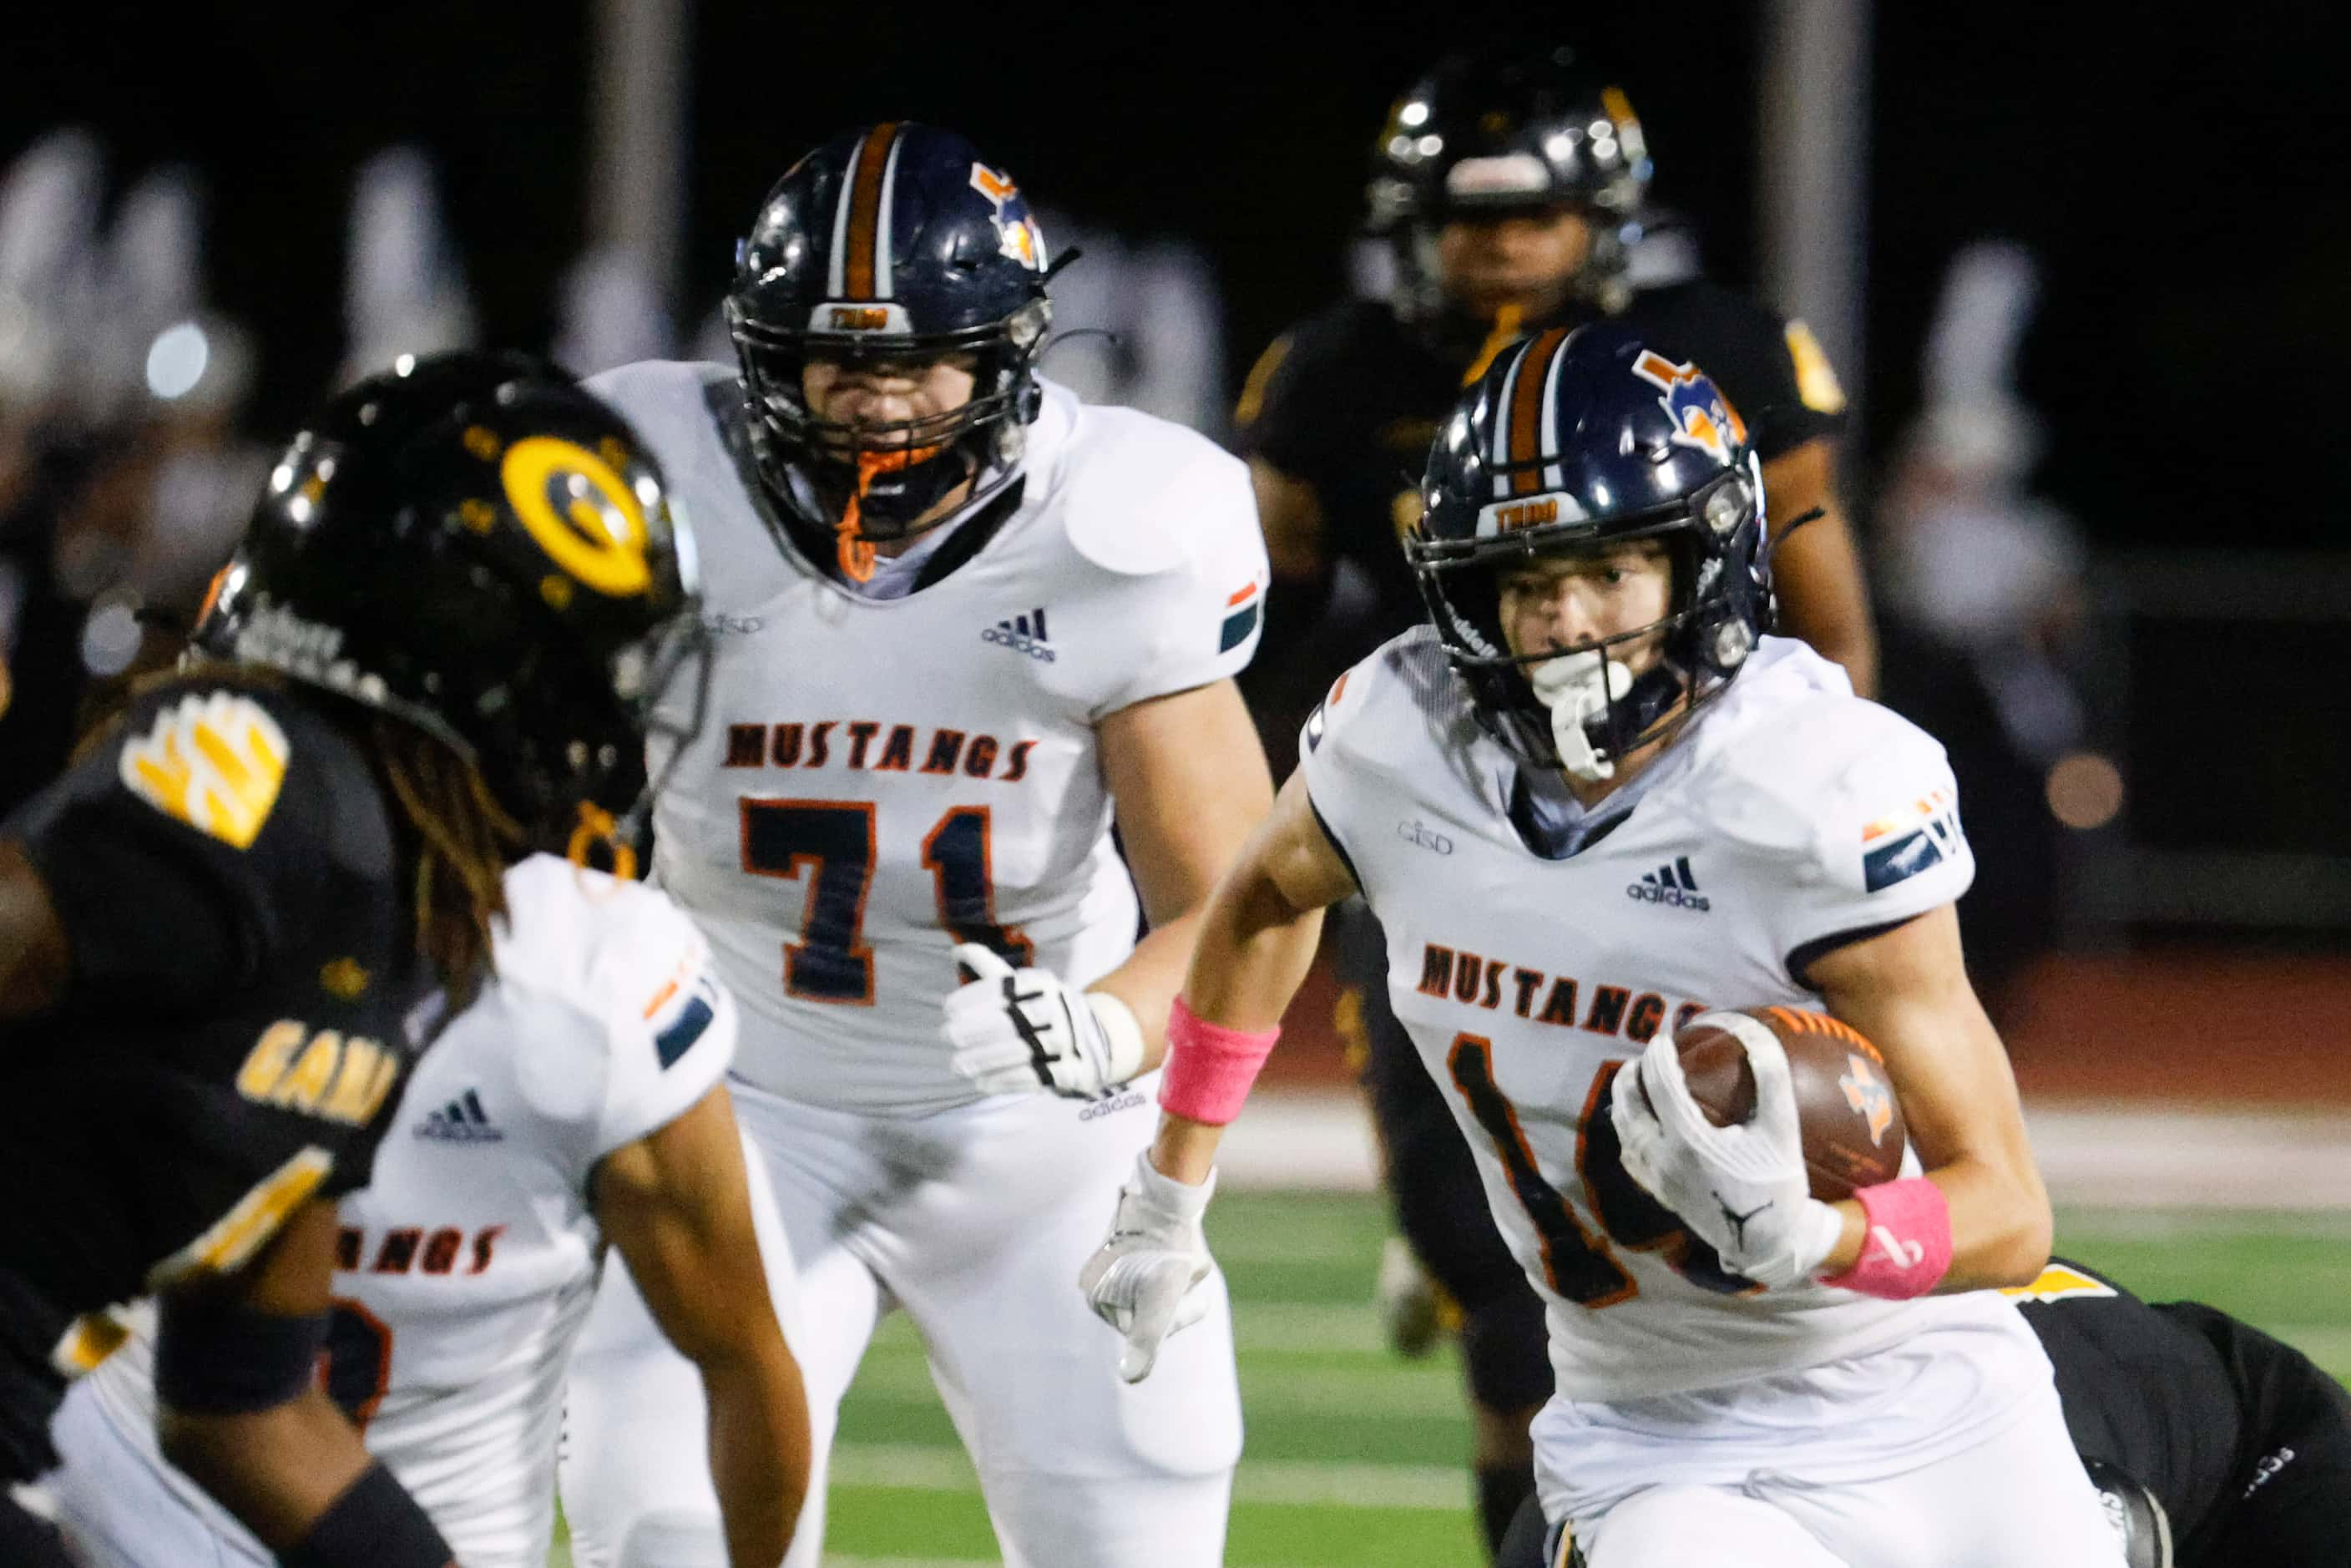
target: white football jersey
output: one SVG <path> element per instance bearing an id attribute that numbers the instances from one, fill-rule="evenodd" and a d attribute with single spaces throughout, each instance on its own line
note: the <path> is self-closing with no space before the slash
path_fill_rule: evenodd
<path id="1" fill-rule="evenodd" d="M 735 1045 L 735 1009 L 713 973 L 705 939 L 660 893 L 539 855 L 506 873 L 509 919 L 496 933 L 496 979 L 421 1058 L 381 1148 L 370 1186 L 343 1198 L 327 1386 L 467 1564 L 538 1564 L 551 1533 L 557 1446 L 569 1350 L 593 1298 L 602 1239 L 587 1203 L 590 1174 L 601 1158 L 674 1121 L 722 1081 Z M 143 1329 L 79 1384 L 74 1396 L 100 1399 L 120 1431 L 153 1448 L 152 1339 Z M 234 1538 L 249 1539 L 226 1514 L 173 1472 L 181 1495 Z"/>
<path id="2" fill-rule="evenodd" d="M 1479 731 L 1433 632 L 1424 626 L 1395 639 L 1343 676 L 1308 725 L 1301 760 L 1312 804 L 1386 931 L 1391 1001 L 1469 1139 L 1497 1222 L 1547 1301 L 1552 1358 L 1563 1397 L 1618 1401 L 1708 1387 L 1864 1354 L 1944 1323 L 2012 1329 L 2015 1314 L 1995 1292 L 1890 1302 L 1818 1284 L 1764 1294 L 1734 1274 L 1623 1171 L 1607 1108 L 1614 1073 L 1658 1032 L 1711 1006 L 1819 1005 L 1802 977 L 1809 959 L 1847 936 L 1893 925 L 1953 901 L 1970 884 L 1974 861 L 1958 821 L 1954 784 L 1939 745 L 1890 711 L 1854 696 L 1842 671 L 1800 643 L 1768 637 L 1735 681 L 1654 764 L 1628 816 L 1566 859 L 1545 859 L 1529 848 L 1508 814 L 1517 764 Z"/>
<path id="3" fill-rule="evenodd" d="M 1136 936 L 1139 903 L 1111 838 L 1113 810 L 1094 727 L 1122 707 L 1234 675 L 1255 651 L 1268 569 L 1245 466 L 1198 435 L 1131 410 L 1085 405 L 1050 382 L 1028 438 L 1018 504 L 968 559 L 902 599 L 864 598 L 827 576 L 782 538 L 749 463 L 742 394 L 732 371 L 716 366 L 647 362 L 592 381 L 651 446 L 695 533 L 717 655 L 706 716 L 658 798 L 656 879 L 698 919 L 747 1017 L 737 1073 L 773 1093 L 842 1109 L 918 1115 L 975 1100 L 940 1037 L 942 999 L 960 984 L 951 946 L 973 939 L 1082 985 L 1122 962 Z"/>

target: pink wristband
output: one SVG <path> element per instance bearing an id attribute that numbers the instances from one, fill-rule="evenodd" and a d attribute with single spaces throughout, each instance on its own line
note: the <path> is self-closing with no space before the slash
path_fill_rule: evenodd
<path id="1" fill-rule="evenodd" d="M 1173 1002 L 1166 1030 L 1167 1053 L 1158 1100 L 1163 1109 L 1198 1123 L 1217 1125 L 1228 1124 L 1238 1115 L 1252 1084 L 1280 1033 L 1279 1027 L 1260 1032 L 1234 1030 L 1209 1023 L 1193 1014 L 1179 995 Z"/>
<path id="2" fill-rule="evenodd" d="M 1952 1260 L 1953 1243 L 1947 1199 L 1938 1186 L 1922 1176 L 1857 1189 L 1853 1195 L 1865 1211 L 1865 1233 L 1860 1254 L 1849 1270 L 1823 1280 L 1823 1283 L 1888 1300 L 1906 1300 L 1927 1294 L 1943 1278 Z"/>

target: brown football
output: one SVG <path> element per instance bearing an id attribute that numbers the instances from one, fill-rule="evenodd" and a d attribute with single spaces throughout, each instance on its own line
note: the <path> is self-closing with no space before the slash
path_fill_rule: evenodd
<path id="1" fill-rule="evenodd" d="M 1812 1196 L 1828 1202 L 1849 1197 L 1855 1189 L 1898 1178 L 1907 1132 L 1901 1109 L 1877 1050 L 1853 1028 L 1823 1013 L 1782 1007 L 1739 1009 L 1772 1030 L 1788 1055 Z M 1675 1037 L 1690 1094 L 1717 1126 L 1742 1123 L 1754 1113 L 1756 1086 L 1743 1043 L 1727 1029 L 1696 1020 Z"/>

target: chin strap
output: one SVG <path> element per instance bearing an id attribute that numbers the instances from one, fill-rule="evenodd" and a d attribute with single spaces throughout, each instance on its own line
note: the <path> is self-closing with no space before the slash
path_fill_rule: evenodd
<path id="1" fill-rule="evenodd" d="M 579 820 L 567 846 L 567 858 L 577 866 L 593 867 L 596 849 L 601 843 L 609 858 L 611 874 L 620 881 L 635 881 L 637 873 L 636 850 L 621 833 L 617 821 L 611 812 L 585 800 L 579 804 Z"/>
<path id="2" fill-rule="evenodd" d="M 856 454 L 856 485 L 835 528 L 839 568 L 849 580 L 861 584 L 870 581 L 875 571 L 876 554 L 873 543 L 862 533 L 861 500 L 875 477 L 881 474 L 898 471 L 936 456 L 944 448 L 935 445 L 923 447 L 902 447 L 881 451 L 861 451 Z"/>

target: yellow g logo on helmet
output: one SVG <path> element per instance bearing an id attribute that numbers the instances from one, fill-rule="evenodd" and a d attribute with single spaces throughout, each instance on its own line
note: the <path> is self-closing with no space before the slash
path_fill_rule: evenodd
<path id="1" fill-rule="evenodd" d="M 504 455 L 500 475 L 509 504 L 525 528 L 555 562 L 583 585 L 610 598 L 646 594 L 653 582 L 643 503 L 610 462 L 581 445 L 552 436 L 531 436 L 516 442 Z"/>

